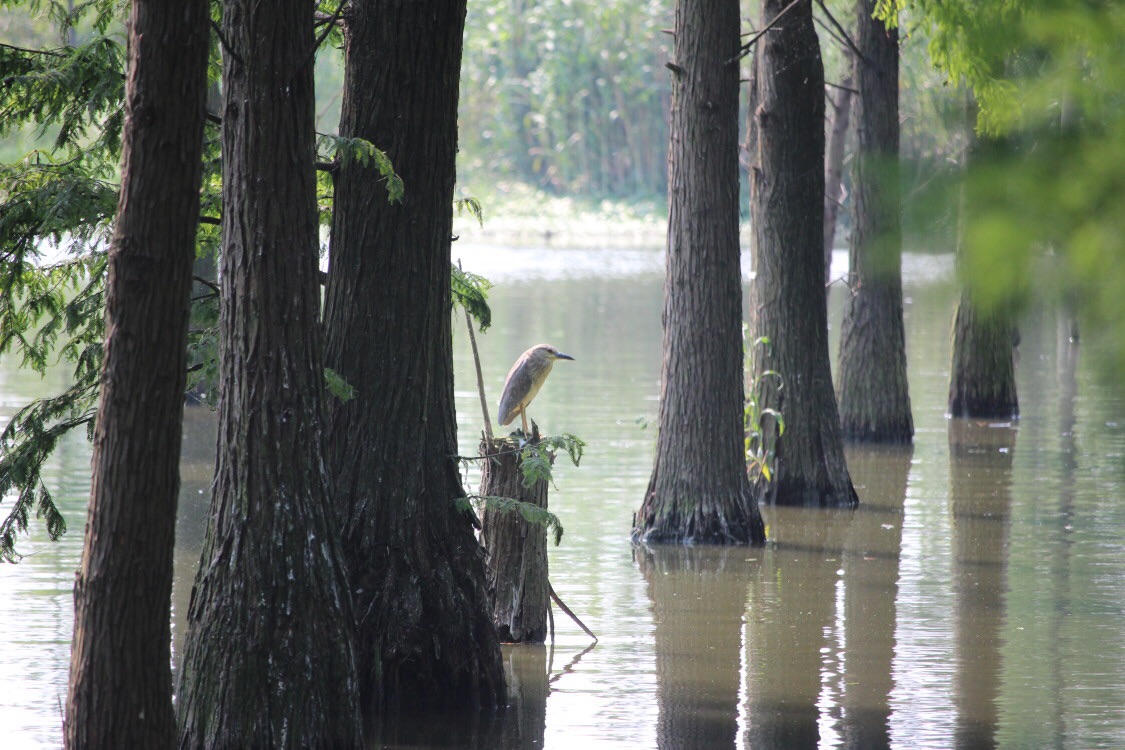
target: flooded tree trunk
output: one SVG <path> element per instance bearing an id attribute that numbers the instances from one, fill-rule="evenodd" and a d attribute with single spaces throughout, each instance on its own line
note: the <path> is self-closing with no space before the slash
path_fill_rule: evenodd
<path id="1" fill-rule="evenodd" d="M 315 198 L 313 76 L 311 61 L 314 39 L 308 3 L 292 0 L 264 5 L 236 0 L 224 6 L 223 32 L 230 51 L 224 55 L 222 302 L 220 320 L 220 393 L 217 464 L 210 515 L 190 606 L 176 708 L 181 731 L 180 747 L 360 747 L 362 739 L 351 625 L 353 620 L 321 452 L 324 369 L 318 333 L 319 308 L 318 227 Z"/>
<path id="2" fill-rule="evenodd" d="M 1009 419 L 1019 416 L 1019 409 L 1015 378 L 1014 351 L 1015 326 L 1010 315 L 1003 309 L 982 310 L 973 301 L 970 290 L 964 289 L 961 294 L 954 318 L 948 411 L 953 417 L 969 417 Z"/>
<path id="3" fill-rule="evenodd" d="M 789 8 L 783 21 L 756 42 L 750 101 L 751 159 L 751 206 L 755 276 L 750 288 L 750 339 L 769 338 L 768 354 L 754 357 L 760 407 L 779 409 L 787 427 L 778 442 L 776 469 L 768 489 L 776 503 L 797 505 L 852 506 L 859 502 L 846 468 L 838 411 L 833 389 L 828 348 L 826 296 L 823 289 L 824 125 L 823 67 L 810 4 L 802 3 Z M 783 0 L 763 0 L 761 22 L 768 25 L 790 4 Z M 781 389 L 776 378 L 759 376 L 765 369 L 779 372 L 784 384 Z"/>
<path id="4" fill-rule="evenodd" d="M 130 15 L 121 190 L 109 257 L 106 287 L 106 331 L 99 406 L 94 439 L 93 480 L 82 563 L 75 586 L 75 616 L 65 727 L 66 748 L 172 747 L 176 734 L 172 700 L 170 609 L 185 379 L 189 296 L 198 214 L 208 39 L 207 4 L 198 0 L 177 4 L 134 0 Z"/>
<path id="5" fill-rule="evenodd" d="M 841 424 L 845 440 L 903 443 L 913 440 L 913 421 L 908 387 L 901 275 L 901 234 L 899 176 L 898 33 L 873 17 L 875 0 L 858 0 L 856 7 L 858 24 L 856 41 L 863 56 L 854 58 L 855 78 L 859 91 L 856 122 L 857 148 L 853 187 L 854 211 L 850 253 L 849 294 L 845 300 L 837 372 L 837 387 Z"/>
<path id="6" fill-rule="evenodd" d="M 482 539 L 487 557 L 487 583 L 492 596 L 492 614 L 501 642 L 544 643 L 548 629 L 549 591 L 547 547 L 547 531 L 542 525 L 529 522 L 519 513 L 489 508 L 484 511 L 482 523 Z M 481 455 L 492 457 L 483 462 L 480 489 L 481 496 L 506 497 L 529 503 L 545 509 L 548 505 L 548 481 L 540 478 L 529 488 L 524 486 L 517 444 L 507 439 L 485 440 L 481 444 Z"/>
<path id="7" fill-rule="evenodd" d="M 948 401 L 948 413 L 954 417 L 968 417 L 1010 419 L 1020 416 L 1015 378 L 1015 348 L 1018 338 L 1018 331 L 1009 306 L 1002 302 L 982 305 L 975 299 L 971 279 L 962 278 L 960 298 L 954 315 Z M 957 246 L 956 251 L 959 275 L 963 273 L 967 221 L 973 207 L 967 197 L 966 188 L 962 186 L 959 201 Z M 966 175 L 972 160 L 991 144 L 983 143 L 970 131 L 970 144 L 965 153 L 963 168 Z M 970 128 L 976 117 L 976 103 L 970 98 L 967 105 L 967 118 Z"/>
<path id="8" fill-rule="evenodd" d="M 332 406 L 327 456 L 357 615 L 358 657 L 364 714 L 369 721 L 393 711 L 455 707 L 492 707 L 505 701 L 498 637 L 490 615 L 482 552 L 469 517 L 454 506 L 464 492 L 455 460 L 457 449 L 453 383 L 450 267 L 458 92 L 465 0 L 419 3 L 396 0 L 363 0 L 350 4 L 345 32 L 345 88 L 340 130 L 344 137 L 364 138 L 386 151 L 406 186 L 402 202 L 389 204 L 384 180 L 371 165 L 343 159 L 336 174 L 335 208 L 324 317 L 327 364 L 355 389 L 355 398 Z"/>
<path id="9" fill-rule="evenodd" d="M 764 526 L 748 479 L 743 441 L 744 403 L 738 196 L 738 69 L 739 41 L 739 6 L 737 0 L 678 0 L 675 9 L 675 52 L 671 67 L 672 95 L 669 171 L 669 219 L 666 267 L 662 376 L 656 456 L 650 482 L 634 522 L 633 539 L 653 542 L 763 543 Z"/>

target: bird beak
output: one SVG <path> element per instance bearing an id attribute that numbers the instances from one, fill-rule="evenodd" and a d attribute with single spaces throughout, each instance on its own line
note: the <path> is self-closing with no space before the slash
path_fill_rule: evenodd
<path id="1" fill-rule="evenodd" d="M 574 357 L 568 355 L 561 352 L 558 352 L 555 356 L 556 359 L 574 360 Z"/>

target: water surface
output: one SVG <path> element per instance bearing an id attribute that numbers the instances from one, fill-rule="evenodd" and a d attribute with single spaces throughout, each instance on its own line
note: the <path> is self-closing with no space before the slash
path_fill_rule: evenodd
<path id="1" fill-rule="evenodd" d="M 763 508 L 771 541 L 765 548 L 632 548 L 627 536 L 651 469 L 659 386 L 663 269 L 661 252 L 491 248 L 455 246 L 466 269 L 492 278 L 493 328 L 479 339 L 490 405 L 495 406 L 504 377 L 514 357 L 533 343 L 550 342 L 577 359 L 558 365 L 529 412 L 545 432 L 577 434 L 590 444 L 580 468 L 560 459 L 550 502 L 566 528 L 561 546 L 549 549 L 553 588 L 599 637 L 597 646 L 559 612 L 554 647 L 505 647 L 513 710 L 488 727 L 457 720 L 396 727 L 384 738 L 389 746 L 556 748 L 1115 748 L 1125 744 L 1125 404 L 1101 383 L 1052 310 L 1032 310 L 1023 324 L 1017 375 L 1023 417 L 1009 424 L 945 419 L 952 303 L 952 265 L 946 256 L 907 255 L 904 266 L 910 387 L 917 433 L 913 448 L 849 447 L 847 460 L 862 503 L 855 511 Z M 72 531 L 59 544 L 46 542 L 39 527 L 21 545 L 24 563 L 0 567 L 0 718 L 5 748 L 58 747 L 68 667 L 74 571 L 78 563 L 89 473 L 89 447 L 76 435 L 52 459 L 49 483 L 60 499 Z M 213 417 L 202 409 L 187 410 L 173 621 L 177 640 L 199 552 L 214 450 Z M 482 424 L 464 322 L 454 321 L 461 452 L 474 455 Z M 0 362 L 0 419 L 8 419 L 23 399 L 61 387 L 64 372 L 45 382 Z M 834 290 L 829 323 L 838 329 L 841 291 Z"/>

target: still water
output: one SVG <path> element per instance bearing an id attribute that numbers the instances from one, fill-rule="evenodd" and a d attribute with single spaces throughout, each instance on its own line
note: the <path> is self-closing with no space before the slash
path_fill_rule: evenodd
<path id="1" fill-rule="evenodd" d="M 1088 356 L 1067 341 L 1052 309 L 1033 309 L 1023 323 L 1017 376 L 1023 417 L 1015 423 L 950 422 L 944 415 L 954 290 L 949 258 L 909 254 L 904 261 L 910 387 L 917 433 L 913 449 L 850 447 L 847 460 L 863 504 L 855 511 L 764 508 L 770 542 L 765 548 L 632 548 L 627 535 L 648 479 L 655 434 L 660 368 L 662 257 L 660 251 L 513 250 L 464 245 L 454 248 L 466 269 L 491 278 L 494 325 L 479 341 L 489 402 L 494 405 L 509 364 L 531 343 L 550 342 L 577 359 L 558 364 L 530 412 L 546 433 L 571 432 L 590 444 L 580 468 L 560 458 L 550 502 L 566 528 L 561 546 L 549 550 L 553 587 L 600 639 L 596 645 L 559 612 L 555 646 L 504 648 L 513 705 L 501 726 L 478 729 L 457 721 L 387 734 L 388 744 L 529 748 L 1091 748 L 1125 747 L 1125 402 L 1098 382 Z M 72 527 L 61 543 L 48 543 L 39 528 L 21 544 L 23 563 L 0 567 L 0 748 L 58 747 L 72 622 L 71 586 L 79 557 L 89 469 L 89 447 L 74 435 L 52 460 L 49 481 Z M 213 417 L 203 409 L 187 410 L 173 618 L 177 645 L 199 548 L 214 446 Z M 461 453 L 474 454 L 482 424 L 467 339 L 458 321 L 454 342 Z M 62 386 L 65 372 L 43 381 L 0 362 L 0 422 L 29 398 Z M 841 292 L 834 290 L 829 321 L 838 330 Z"/>

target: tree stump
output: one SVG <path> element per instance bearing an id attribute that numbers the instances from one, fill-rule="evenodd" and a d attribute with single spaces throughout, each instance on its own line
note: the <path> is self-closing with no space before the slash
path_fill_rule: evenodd
<path id="1" fill-rule="evenodd" d="M 527 643 L 544 643 L 547 635 L 549 600 L 547 545 L 547 531 L 544 526 L 528 522 L 519 512 L 504 511 L 489 507 L 484 511 L 482 523 L 482 540 L 486 553 L 486 580 L 492 599 L 492 616 L 502 642 Z M 505 497 L 548 508 L 548 483 L 543 478 L 529 488 L 523 486 L 518 443 L 508 438 L 498 438 L 490 441 L 486 438 L 481 441 L 480 455 L 489 457 L 482 464 L 480 495 L 487 497 Z"/>

